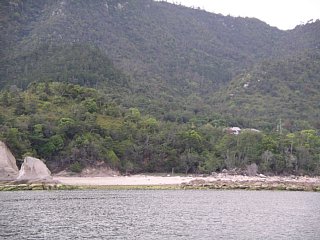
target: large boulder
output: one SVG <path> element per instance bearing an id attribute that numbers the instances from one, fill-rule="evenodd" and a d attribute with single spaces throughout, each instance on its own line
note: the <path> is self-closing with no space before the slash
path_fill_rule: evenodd
<path id="1" fill-rule="evenodd" d="M 31 181 L 48 181 L 52 180 L 51 172 L 50 171 L 47 167 L 44 162 L 43 162 L 39 159 L 31 157 L 26 157 L 23 163 L 19 172 L 19 176 L 17 178 L 18 181 L 26 181 L 24 180 Z"/>
<path id="2" fill-rule="evenodd" d="M 4 143 L 0 141 L 0 180 L 4 181 L 9 180 L 14 180 L 17 178 L 19 171 L 19 170 L 16 164 L 16 160 L 8 148 Z"/>

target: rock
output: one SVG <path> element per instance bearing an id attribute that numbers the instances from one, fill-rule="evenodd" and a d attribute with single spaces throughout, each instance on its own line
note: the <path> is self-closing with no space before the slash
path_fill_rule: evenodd
<path id="1" fill-rule="evenodd" d="M 218 176 L 218 173 L 215 172 L 211 172 L 211 176 L 216 177 Z"/>
<path id="2" fill-rule="evenodd" d="M 25 181 L 23 180 L 32 181 L 51 181 L 52 179 L 51 173 L 50 171 L 45 164 L 45 163 L 40 160 L 36 158 L 30 157 L 26 157 L 23 163 L 19 172 L 19 176 L 17 178 L 18 181 Z"/>
<path id="3" fill-rule="evenodd" d="M 258 171 L 258 165 L 257 167 L 256 163 L 252 163 L 252 164 L 247 166 L 247 172 L 246 172 L 248 176 L 256 176 Z"/>
<path id="4" fill-rule="evenodd" d="M 203 179 L 193 179 L 195 180 L 191 180 L 189 183 L 189 185 L 196 186 L 202 185 L 206 184 L 206 181 Z"/>
<path id="5" fill-rule="evenodd" d="M 4 181 L 9 180 L 15 180 L 18 175 L 19 171 L 17 166 L 16 164 L 16 160 L 15 158 L 7 147 L 4 143 L 0 141 L 0 180 Z"/>
<path id="6" fill-rule="evenodd" d="M 234 176 L 235 175 L 239 175 L 238 169 L 236 168 L 232 169 L 227 173 L 230 175 Z"/>
<path id="7" fill-rule="evenodd" d="M 261 178 L 268 178 L 266 176 L 262 174 L 258 174 L 257 176 Z"/>

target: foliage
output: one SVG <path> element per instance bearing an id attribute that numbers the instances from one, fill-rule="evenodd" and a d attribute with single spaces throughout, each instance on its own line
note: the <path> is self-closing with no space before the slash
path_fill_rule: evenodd
<path id="1" fill-rule="evenodd" d="M 229 169 L 238 168 L 244 169 L 251 164 L 257 164 L 260 172 L 271 173 L 319 174 L 320 163 L 319 142 L 319 88 L 320 62 L 319 45 L 320 21 L 300 26 L 291 31 L 281 31 L 255 19 L 224 16 L 157 1 L 147 0 L 126 1 L 122 0 L 90 1 L 80 0 L 76 1 L 2 0 L 0 4 L 1 45 L 0 52 L 0 135 L 19 158 L 28 153 L 45 159 L 53 171 L 70 167 L 79 172 L 83 167 L 103 161 L 112 168 L 125 172 L 168 172 L 177 171 L 187 173 L 220 171 L 225 168 Z M 224 129 L 231 126 L 250 129 L 238 135 L 230 135 Z M 254 131 L 250 128 L 259 128 L 262 132 Z"/>
<path id="2" fill-rule="evenodd" d="M 37 1 L 5 0 L 0 3 L 1 20 L 1 33 L 0 88 L 16 86 L 24 90 L 31 82 L 62 82 L 103 89 L 106 95 L 129 108 L 138 108 L 141 113 L 153 115 L 162 120 L 177 121 L 185 123 L 195 117 L 210 118 L 211 113 L 222 115 L 221 120 L 227 120 L 227 125 L 235 125 L 272 130 L 280 117 L 295 131 L 318 126 L 318 110 L 319 90 L 317 78 L 319 74 L 319 55 L 316 50 L 319 46 L 319 21 L 298 27 L 292 31 L 281 31 L 256 19 L 231 17 L 151 0 L 126 1 L 122 0 L 92 1 Z M 98 102 L 94 103 L 87 99 L 82 108 L 91 107 L 90 113 L 94 112 Z M 27 109 L 20 106 L 15 110 L 21 113 L 31 111 L 32 105 Z M 75 89 L 71 96 L 78 94 Z M 248 82 L 250 87 L 243 88 Z"/>
<path id="3" fill-rule="evenodd" d="M 83 167 L 79 162 L 76 162 L 70 165 L 70 169 L 72 172 L 79 173 L 82 171 Z"/>
<path id="4" fill-rule="evenodd" d="M 251 69 L 235 78 L 228 87 L 228 88 L 214 97 L 213 102 L 219 108 L 223 107 L 224 113 L 235 117 L 254 118 L 259 127 L 270 128 L 271 127 L 275 128 L 277 124 L 270 125 L 270 123 L 277 123 L 281 118 L 284 128 L 289 131 L 296 131 L 313 126 L 319 129 L 319 124 L 318 117 L 320 113 L 319 103 L 320 99 L 320 84 L 319 80 L 320 72 L 320 50 L 312 50 L 299 55 L 281 60 L 276 60 L 268 61 L 258 64 Z"/>
<path id="5" fill-rule="evenodd" d="M 320 173 L 320 138 L 317 131 L 313 129 L 308 129 L 291 133 L 277 132 L 264 133 L 249 129 L 245 129 L 238 135 L 232 135 L 222 127 L 211 125 L 212 119 L 203 120 L 193 119 L 194 122 L 181 123 L 161 120 L 149 115 L 141 114 L 138 108 L 126 109 L 108 100 L 100 101 L 104 93 L 94 89 L 68 84 L 54 82 L 33 84 L 25 91 L 19 91 L 14 94 L 6 90 L 0 91 L 0 98 L 7 97 L 7 101 L 2 101 L 0 107 L 3 111 L 0 138 L 5 141 L 19 159 L 28 154 L 45 159 L 52 170 L 56 171 L 66 168 L 79 173 L 85 166 L 93 166 L 99 162 L 103 161 L 110 167 L 127 173 L 140 172 L 171 172 L 194 173 L 220 171 L 225 168 L 230 169 L 236 168 L 243 169 L 255 162 L 260 172 L 271 173 Z M 28 110 L 30 103 L 34 104 L 32 113 L 22 113 L 16 111 L 17 107 L 22 106 Z M 121 114 L 114 115 L 114 111 L 106 111 L 111 107 Z M 76 88 L 80 95 L 71 95 Z M 44 87 L 47 91 L 40 94 Z"/>

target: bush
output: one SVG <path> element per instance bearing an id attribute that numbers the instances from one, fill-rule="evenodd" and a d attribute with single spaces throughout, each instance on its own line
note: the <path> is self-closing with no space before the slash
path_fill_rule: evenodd
<path id="1" fill-rule="evenodd" d="M 81 173 L 83 169 L 83 167 L 81 163 L 77 162 L 74 163 L 70 165 L 70 170 L 73 172 L 77 173 Z"/>

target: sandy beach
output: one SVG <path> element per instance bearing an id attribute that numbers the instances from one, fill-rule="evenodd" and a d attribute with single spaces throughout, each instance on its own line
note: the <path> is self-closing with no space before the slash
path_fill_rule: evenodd
<path id="1" fill-rule="evenodd" d="M 296 176 L 269 176 L 259 175 L 252 177 L 240 175 L 231 175 L 220 173 L 210 176 L 173 176 L 167 175 L 161 176 L 147 175 L 118 176 L 120 175 L 94 176 L 82 176 L 54 175 L 52 179 L 43 181 L 39 180 L 26 182 L 0 182 L 0 191 L 35 190 L 63 190 L 86 189 L 153 189 L 157 190 L 178 189 L 202 189 L 235 190 L 239 189 L 248 190 L 276 190 L 299 191 L 307 191 L 320 192 L 320 177 Z"/>
<path id="2" fill-rule="evenodd" d="M 305 184 L 320 185 L 320 177 L 292 176 L 287 177 L 277 176 L 267 177 L 262 175 L 253 177 L 238 175 L 234 175 L 218 174 L 214 176 L 203 177 L 191 176 L 161 176 L 139 175 L 126 176 L 88 177 L 78 177 L 54 176 L 52 180 L 58 181 L 66 185 L 75 185 L 82 186 L 80 185 L 97 186 L 133 186 L 138 185 L 143 186 L 147 185 L 151 186 L 162 185 L 170 185 L 193 184 L 218 183 L 222 182 L 225 183 L 264 183 L 268 184 L 277 183 Z"/>
<path id="3" fill-rule="evenodd" d="M 190 177 L 179 177 L 181 176 L 167 177 L 151 176 L 145 175 L 135 175 L 131 176 L 125 176 L 103 177 L 64 177 L 54 176 L 53 179 L 54 181 L 58 181 L 66 185 L 86 185 L 90 186 L 94 185 L 99 186 L 133 186 L 137 185 L 141 186 L 150 185 L 152 186 L 157 185 L 178 185 L 189 182 L 196 178 Z"/>

